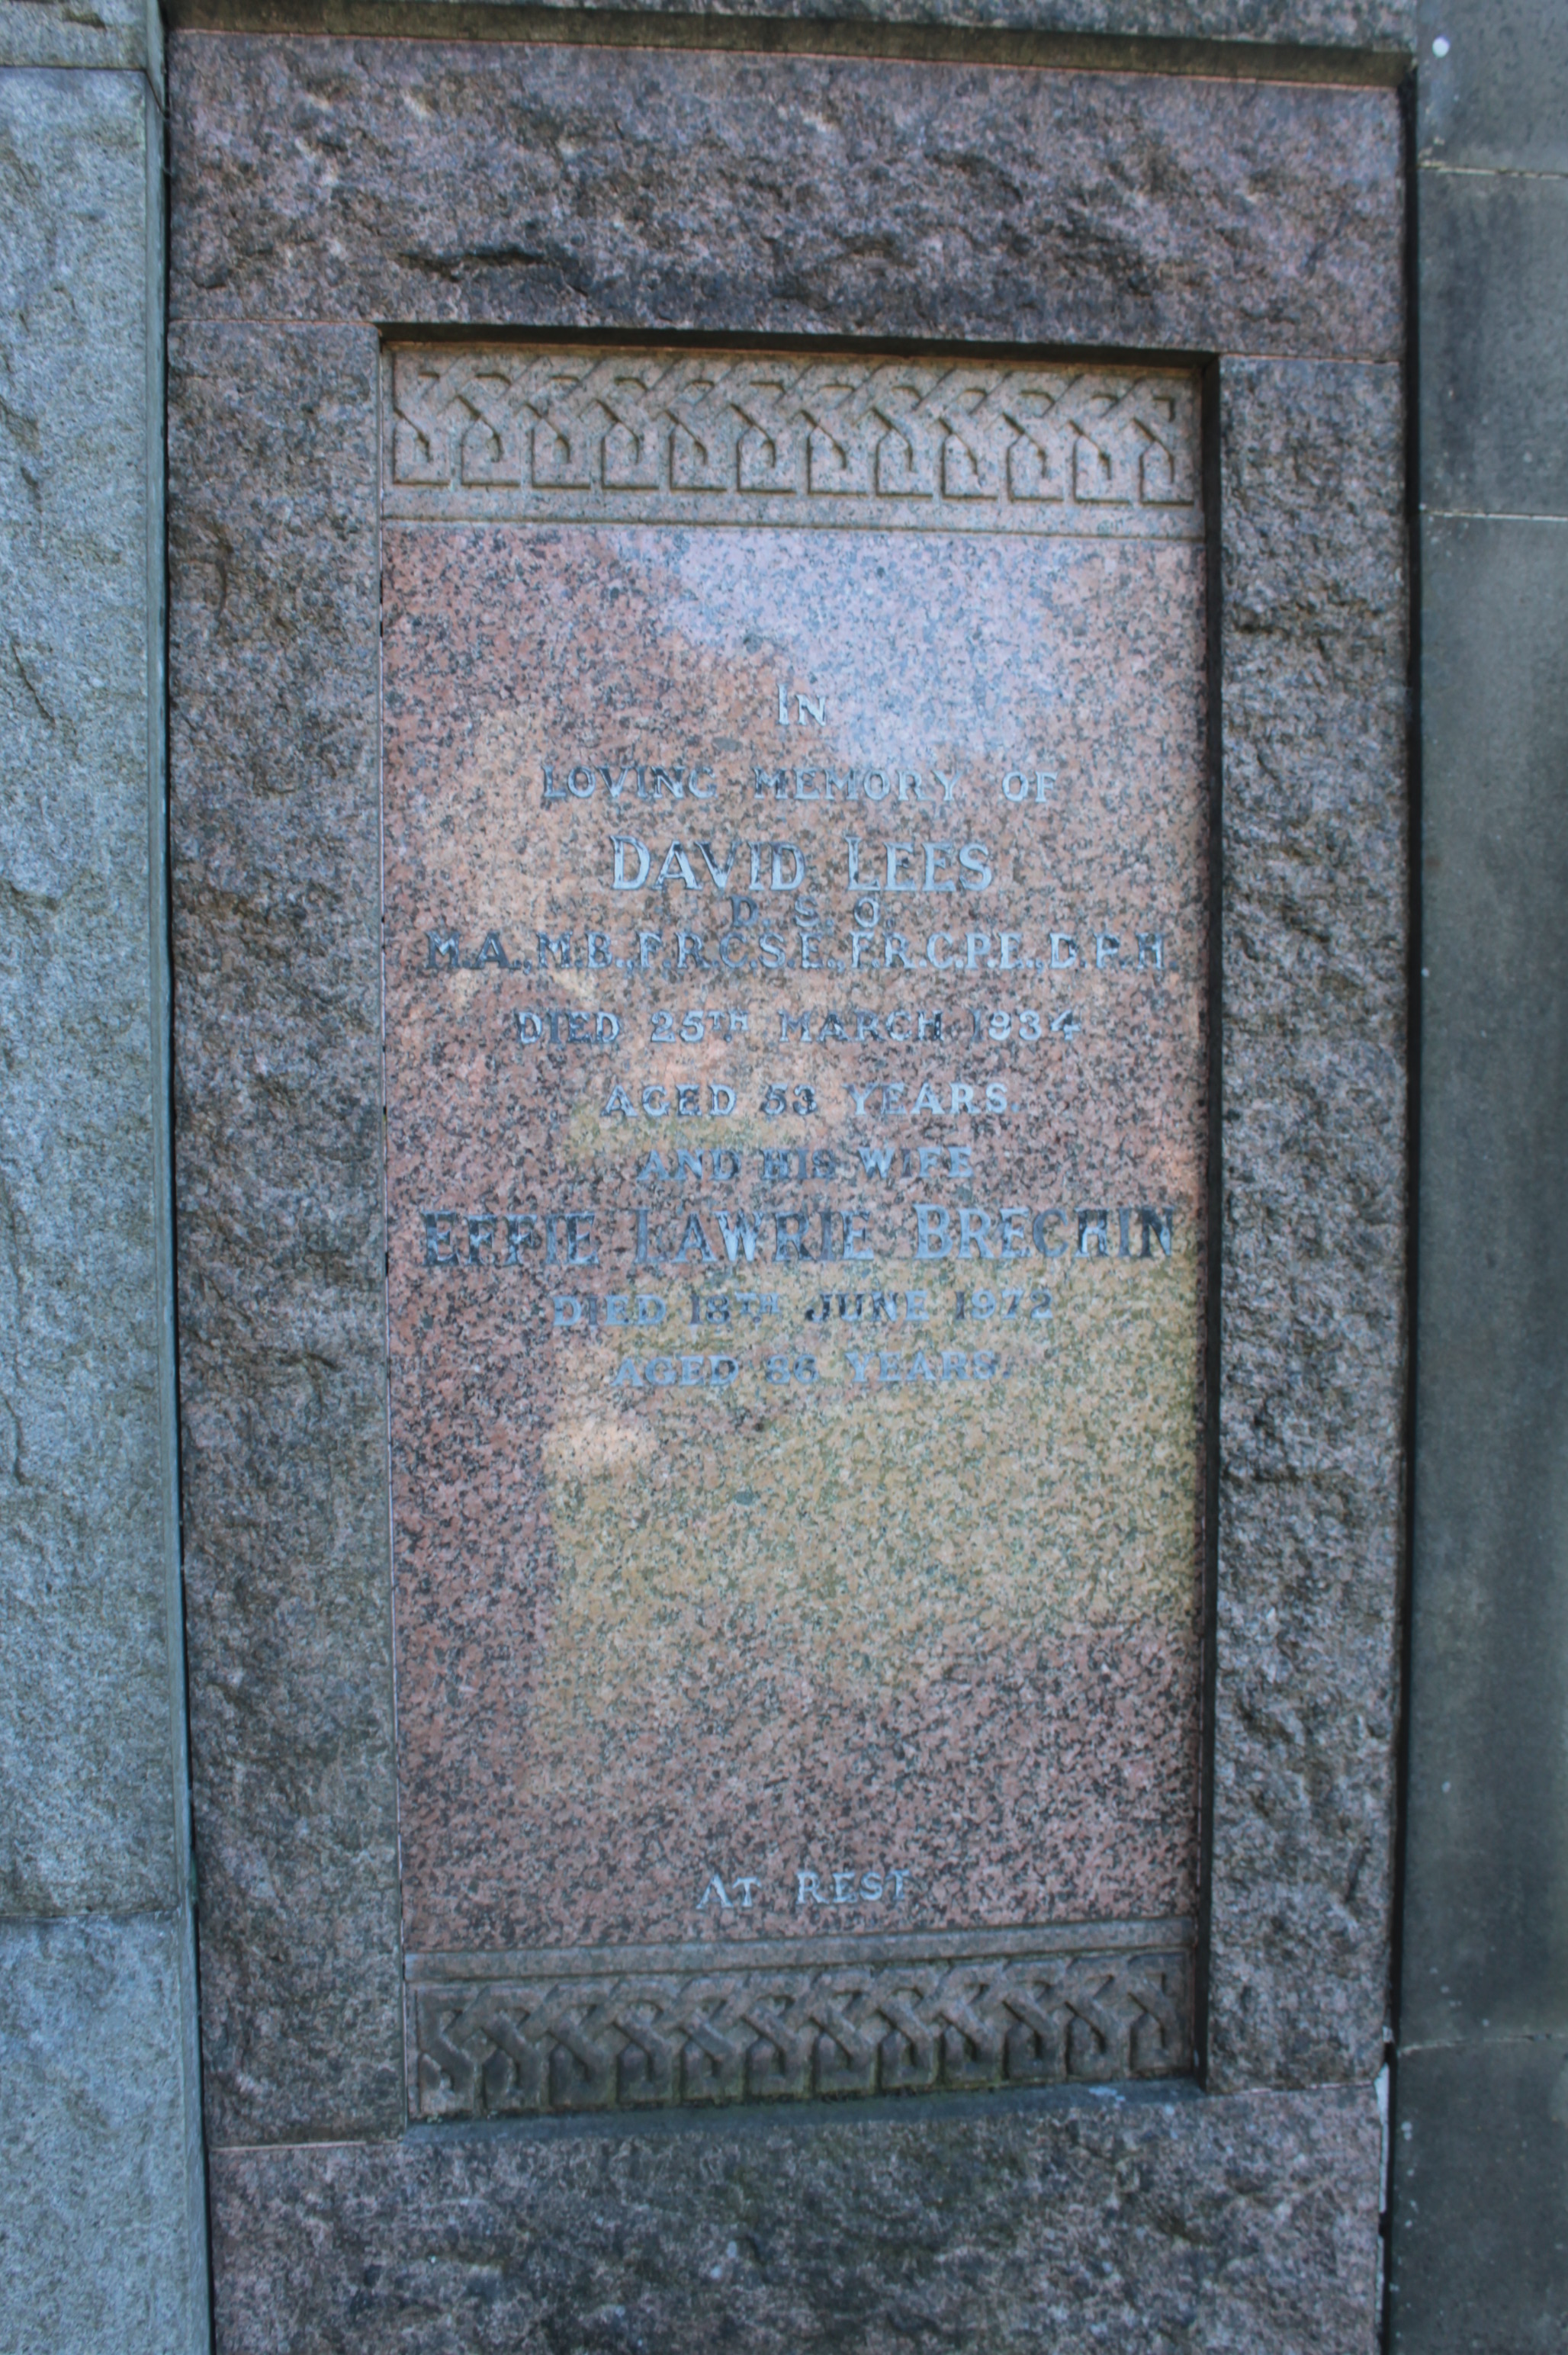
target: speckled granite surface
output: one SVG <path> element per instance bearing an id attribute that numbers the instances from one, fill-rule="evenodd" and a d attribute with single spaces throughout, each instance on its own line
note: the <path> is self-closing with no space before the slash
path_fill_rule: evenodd
<path id="1" fill-rule="evenodd" d="M 194 1806 L 201 1890 L 204 2081 L 209 2127 L 221 2140 L 263 2117 L 272 2131 L 392 2129 L 401 2112 L 388 1531 L 380 1129 L 375 452 L 363 434 L 375 404 L 376 336 L 359 328 L 290 336 L 241 326 L 214 344 L 176 329 L 170 339 L 171 788 L 184 1532 Z"/>
<path id="2" fill-rule="evenodd" d="M 419 2146 L 226 2154 L 223 2145 L 397 2132 L 401 2105 L 376 1124 L 376 322 L 737 335 L 1037 339 L 1212 353 L 1221 743 L 1221 1536 L 1209 2030 L 1211 2083 L 1318 2085 L 1308 2096 L 1196 2100 L 1171 2112 L 1172 2183 L 1147 2213 L 1178 2268 L 1201 2264 L 1208 2304 L 1149 2306 L 1168 2343 L 1340 2349 L 1371 2334 L 1370 2259 L 1337 2272 L 1326 2248 L 1365 2229 L 1378 2179 L 1370 2094 L 1385 2002 L 1403 1322 L 1404 879 L 1400 140 L 1397 101 L 1379 92 L 818 61 L 180 36 L 173 42 L 172 755 L 181 1005 L 180 1202 L 193 1703 L 209 2121 L 219 2153 L 219 2308 L 229 2346 L 352 2345 L 361 2313 L 379 2329 L 399 2248 L 427 2261 L 474 2216 L 448 2176 L 403 2190 Z M 688 2190 L 658 2214 L 672 2275 L 620 2230 L 638 2211 L 581 2196 L 598 2128 L 564 2135 L 559 2230 L 509 2174 L 498 2198 L 551 2277 L 585 2238 L 651 2270 L 644 2343 L 685 2344 L 704 2211 Z M 1072 2128 L 1083 2169 L 1061 2212 L 1093 2216 L 1093 2263 L 1136 2283 L 1148 2243 L 1114 2219 L 1130 2182 L 1115 2147 Z M 957 2280 L 965 2249 L 1001 2247 L 970 2152 L 932 2242 L 932 2282 Z M 528 2344 L 483 2250 L 425 2343 L 483 2346 L 490 2299 Z M 806 2255 L 790 2268 L 816 2344 L 830 2345 L 842 2282 Z M 538 2344 L 577 2343 L 583 2304 L 530 2291 Z M 756 2190 L 762 2222 L 824 2212 L 770 2176 Z M 1346 2118 L 1326 2145 L 1297 2145 L 1291 2119 Z M 1287 2190 L 1296 2179 L 1323 2185 L 1326 2222 Z M 866 2287 L 843 2345 L 871 2345 Z"/>
<path id="3" fill-rule="evenodd" d="M 1161 44 L 1165 70 L 1258 69 L 1260 49 L 1273 71 L 1323 80 L 1376 76 L 1388 83 L 1409 59 L 1417 37 L 1413 0 L 855 0 L 854 6 L 835 6 L 830 0 L 624 0 L 615 9 L 589 10 L 570 0 L 412 0 L 412 5 L 379 5 L 374 0 L 176 0 L 166 13 L 172 25 L 242 29 L 288 29 L 501 39 L 514 37 L 636 42 L 663 37 L 694 48 L 738 39 L 741 46 L 770 46 L 782 28 L 870 43 L 880 37 L 932 36 L 956 43 L 999 36 L 1073 47 L 1073 66 L 1106 63 L 1104 48 L 1085 56 L 1089 45 Z M 59 24 L 59 0 L 30 0 L 29 12 Z"/>
<path id="4" fill-rule="evenodd" d="M 1124 2355 L 1167 2355 L 1177 2348 L 1252 2355 L 1363 2355 L 1374 2346 L 1378 2121 L 1369 2089 L 1212 2099 L 1010 2100 L 987 2114 L 944 2104 L 721 2126 L 705 2119 L 638 2135 L 593 2127 L 407 2140 L 391 2146 L 222 2153 L 213 2172 L 218 2342 L 223 2355 L 378 2355 L 390 2343 L 412 2355 L 534 2355 L 570 2348 L 602 2354 L 892 2355 L 892 2350 L 1015 2355 L 1112 2346 Z"/>
<path id="5" fill-rule="evenodd" d="M 1407 856 L 1404 764 L 1407 559 L 1401 496 L 1403 409 L 1397 371 L 1249 361 L 1224 368 L 1221 400 L 1223 747 L 1221 1358 L 1210 2046 L 1211 2083 L 1308 2082 L 1376 2072 L 1386 2016 L 1396 1663 L 1392 1643 L 1402 1540 Z"/>
<path id="6" fill-rule="evenodd" d="M 1127 75 L 1068 74 L 890 61 L 180 35 L 169 81 L 176 190 L 171 215 L 171 316 L 372 319 L 392 322 L 971 339 L 1397 359 L 1403 328 L 1398 262 L 1403 231 L 1398 99 L 1390 92 Z"/>
<path id="7" fill-rule="evenodd" d="M 1206 868 L 1201 549 L 1197 543 L 955 536 L 934 509 L 924 530 L 388 524 L 383 538 L 389 1230 L 405 1942 L 414 1949 L 531 1946 L 1189 1915 L 1195 1908 Z M 1182 514 L 1199 525 L 1192 423 Z"/>

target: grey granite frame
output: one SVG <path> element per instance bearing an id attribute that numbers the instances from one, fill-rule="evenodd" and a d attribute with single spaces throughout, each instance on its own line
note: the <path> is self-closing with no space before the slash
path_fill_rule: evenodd
<path id="1" fill-rule="evenodd" d="M 904 2346 L 1071 2346 L 1103 2327 L 1126 2350 L 1185 2344 L 1341 2350 L 1371 2342 L 1380 2165 L 1375 2099 L 1388 1997 L 1405 1364 L 1406 611 L 1403 130 L 1397 93 L 1372 86 L 736 51 L 185 32 L 171 44 L 170 664 L 180 1340 L 192 1753 L 219 2344 L 236 2350 L 402 2346 L 872 2347 L 895 2307 Z M 405 2129 L 391 1695 L 379 1058 L 378 364 L 383 333 L 446 327 L 1134 354 L 1208 364 L 1219 862 L 1216 1483 L 1203 2091 L 933 2096 L 774 2118 Z"/>

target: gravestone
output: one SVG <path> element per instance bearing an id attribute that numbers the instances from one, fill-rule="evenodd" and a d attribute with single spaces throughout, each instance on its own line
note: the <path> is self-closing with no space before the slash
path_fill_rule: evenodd
<path id="1" fill-rule="evenodd" d="M 1157 2075 L 1189 2070 L 1197 1850 L 1207 868 L 1203 536 L 1191 373 L 711 353 L 419 346 L 388 350 L 382 486 L 389 1262 L 400 1796 L 411 2112 L 417 2118 Z"/>
<path id="2" fill-rule="evenodd" d="M 1387 84 L 1051 61 L 950 26 L 932 56 L 921 27 L 837 26 L 842 57 L 699 45 L 691 20 L 607 16 L 556 42 L 527 11 L 400 35 L 183 30 L 171 49 L 170 700 L 184 1550 L 216 2333 L 222 2350 L 642 2345 L 653 2350 L 1368 2345 L 1376 2311 L 1403 1413 L 1404 598 L 1401 112 Z"/>

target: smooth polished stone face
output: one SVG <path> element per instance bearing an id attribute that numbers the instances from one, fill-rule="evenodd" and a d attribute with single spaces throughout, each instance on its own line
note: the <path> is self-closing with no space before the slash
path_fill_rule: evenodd
<path id="1" fill-rule="evenodd" d="M 392 1447 L 405 1944 L 417 1955 L 538 1955 L 563 1950 L 769 1943 L 1066 1925 L 1177 1922 L 1194 1911 L 1197 1855 L 1207 870 L 1203 556 L 1194 379 L 1110 371 L 658 356 L 438 350 L 389 358 L 383 494 L 385 975 Z"/>

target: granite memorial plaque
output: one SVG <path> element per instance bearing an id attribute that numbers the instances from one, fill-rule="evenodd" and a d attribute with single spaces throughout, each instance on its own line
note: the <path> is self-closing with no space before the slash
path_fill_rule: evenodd
<path id="1" fill-rule="evenodd" d="M 1154 2074 L 1189 2069 L 1199 1842 L 1208 932 L 1205 571 L 1197 376 L 1162 368 L 443 343 L 386 352 L 382 467 L 386 1075 L 395 1610 L 411 2113 L 421 2118 Z"/>

